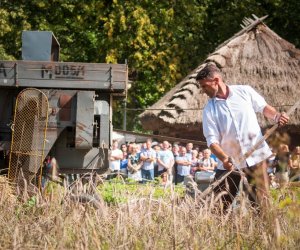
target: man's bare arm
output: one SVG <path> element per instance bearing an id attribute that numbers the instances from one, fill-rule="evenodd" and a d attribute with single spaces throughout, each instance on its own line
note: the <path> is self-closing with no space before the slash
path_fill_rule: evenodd
<path id="1" fill-rule="evenodd" d="M 285 113 L 281 113 L 277 112 L 275 108 L 267 104 L 263 111 L 263 115 L 267 118 L 268 118 L 274 121 L 280 125 L 281 126 L 288 124 L 289 118 Z"/>
<path id="2" fill-rule="evenodd" d="M 229 157 L 223 150 L 218 143 L 214 143 L 210 145 L 210 148 L 213 154 L 222 162 L 225 169 L 227 170 L 231 170 L 233 169 L 233 165 Z"/>

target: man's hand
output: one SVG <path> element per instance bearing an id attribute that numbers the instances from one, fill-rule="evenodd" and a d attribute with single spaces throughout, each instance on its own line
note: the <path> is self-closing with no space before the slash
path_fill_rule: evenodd
<path id="1" fill-rule="evenodd" d="M 277 113 L 275 116 L 274 120 L 277 124 L 278 123 L 279 126 L 283 126 L 287 124 L 289 120 L 289 118 L 286 113 L 282 112 L 283 113 Z"/>
<path id="2" fill-rule="evenodd" d="M 229 171 L 232 170 L 233 170 L 234 167 L 233 162 L 231 157 L 227 157 L 229 158 L 226 158 L 222 161 L 223 165 L 224 168 Z"/>

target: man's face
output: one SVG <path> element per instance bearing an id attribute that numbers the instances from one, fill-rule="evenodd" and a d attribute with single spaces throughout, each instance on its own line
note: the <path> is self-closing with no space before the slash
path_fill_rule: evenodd
<path id="1" fill-rule="evenodd" d="M 210 156 L 210 152 L 206 151 L 204 151 L 203 154 L 204 158 L 209 158 Z"/>
<path id="2" fill-rule="evenodd" d="M 186 146 L 187 151 L 191 151 L 193 148 L 193 144 L 192 143 L 188 143 Z"/>
<path id="3" fill-rule="evenodd" d="M 214 78 L 212 79 L 207 79 L 199 80 L 198 82 L 200 85 L 204 93 L 208 95 L 211 98 L 215 97 L 217 94 L 219 85 L 218 84 L 218 78 Z"/>
<path id="4" fill-rule="evenodd" d="M 113 144 L 113 149 L 117 149 L 118 147 L 118 142 L 116 140 Z"/>
<path id="5" fill-rule="evenodd" d="M 166 150 L 169 148 L 169 143 L 165 141 L 163 143 L 163 149 Z"/>
<path id="6" fill-rule="evenodd" d="M 181 150 L 181 154 L 184 155 L 186 154 L 186 148 L 182 148 Z"/>
<path id="7" fill-rule="evenodd" d="M 147 149 L 151 149 L 151 146 L 152 142 L 151 141 L 147 141 L 146 144 Z"/>

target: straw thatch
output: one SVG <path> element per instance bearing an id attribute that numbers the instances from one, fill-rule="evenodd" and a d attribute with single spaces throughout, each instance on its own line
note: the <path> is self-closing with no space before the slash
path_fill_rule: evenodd
<path id="1" fill-rule="evenodd" d="M 255 88 L 260 94 L 264 96 L 267 102 L 272 105 L 283 111 L 288 109 L 290 104 L 292 106 L 299 97 L 300 89 L 300 50 L 296 49 L 294 45 L 283 39 L 275 33 L 262 22 L 266 17 L 258 18 L 255 15 L 253 19 L 248 18 L 244 20 L 245 27 L 238 33 L 222 44 L 199 66 L 195 69 L 177 85 L 172 89 L 161 99 L 148 110 L 140 115 L 143 128 L 160 134 L 179 137 L 203 139 L 202 130 L 202 109 L 205 105 L 208 99 L 206 95 L 202 93 L 195 80 L 196 74 L 209 62 L 215 64 L 222 70 L 226 84 L 248 84 Z M 299 128 L 299 122 L 300 112 L 298 111 L 292 115 L 288 129 L 294 132 Z M 267 127 L 272 123 L 260 116 L 259 121 L 262 127 Z"/>

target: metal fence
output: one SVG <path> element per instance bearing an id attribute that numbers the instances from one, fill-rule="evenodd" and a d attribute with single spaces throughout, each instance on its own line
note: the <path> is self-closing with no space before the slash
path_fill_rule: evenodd
<path id="1" fill-rule="evenodd" d="M 36 186 L 40 187 L 45 144 L 49 105 L 47 96 L 40 90 L 31 88 L 21 91 L 17 97 L 15 109 L 14 120 L 12 127 L 12 136 L 8 176 L 10 180 L 15 183 L 21 188 L 25 184 L 24 179 L 29 184 L 33 184 Z"/>

